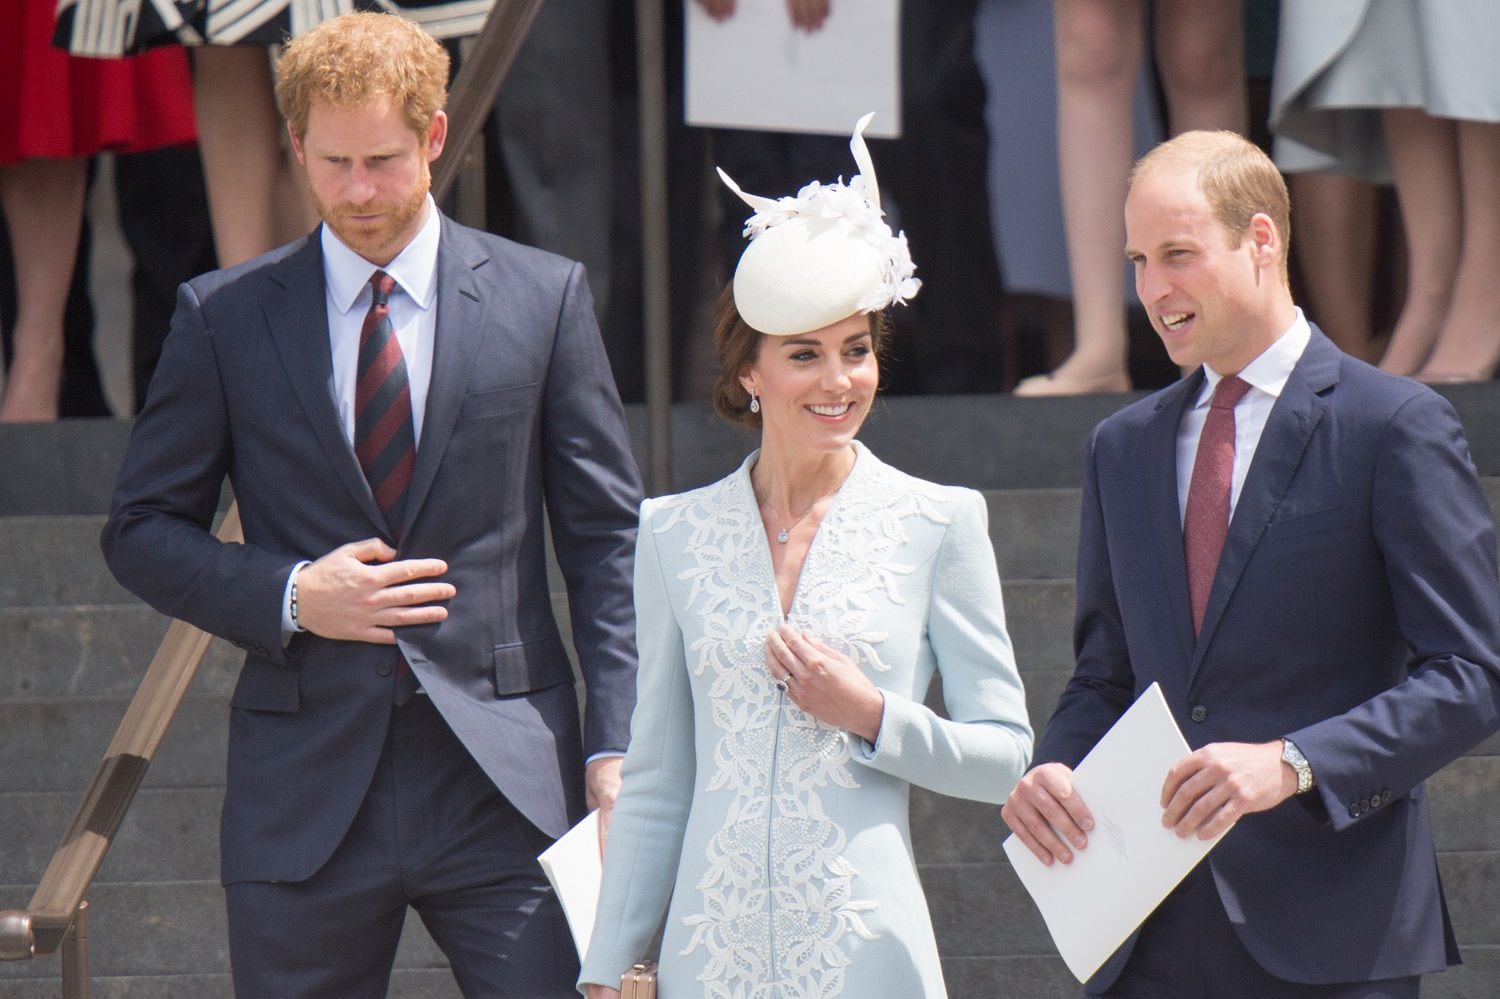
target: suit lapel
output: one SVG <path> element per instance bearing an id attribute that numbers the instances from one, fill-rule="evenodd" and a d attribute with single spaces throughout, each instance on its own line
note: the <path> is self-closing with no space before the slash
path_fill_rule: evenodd
<path id="1" fill-rule="evenodd" d="M 1161 564 L 1159 576 L 1165 583 L 1167 612 L 1171 618 L 1170 628 L 1181 644 L 1182 661 L 1191 661 L 1194 645 L 1190 603 L 1186 580 L 1181 515 L 1177 486 L 1177 437 L 1183 414 L 1201 390 L 1204 378 L 1201 369 L 1164 392 L 1146 428 L 1144 461 L 1148 495 L 1148 512 Z"/>
<path id="2" fill-rule="evenodd" d="M 279 357 L 315 438 L 343 485 L 376 526 L 386 523 L 373 497 L 367 481 L 342 430 L 336 406 L 326 300 L 326 293 L 319 230 L 315 230 L 299 247 L 268 272 L 269 279 L 283 287 L 285 294 L 267 299 L 263 310 Z"/>
<path id="3" fill-rule="evenodd" d="M 1271 411 L 1237 502 L 1212 586 L 1193 659 L 1192 674 L 1196 674 L 1230 598 L 1266 528 L 1278 508 L 1302 460 L 1308 444 L 1328 405 L 1320 395 L 1338 382 L 1339 350 L 1314 327 L 1312 337 Z"/>
<path id="4" fill-rule="evenodd" d="M 443 216 L 437 266 L 437 306 L 433 364 L 423 424 L 403 526 L 403 536 L 408 533 L 432 485 L 455 428 L 461 404 L 467 388 L 477 348 L 491 322 L 482 303 L 480 283 L 474 271 L 489 260 L 487 252 L 461 228 Z"/>

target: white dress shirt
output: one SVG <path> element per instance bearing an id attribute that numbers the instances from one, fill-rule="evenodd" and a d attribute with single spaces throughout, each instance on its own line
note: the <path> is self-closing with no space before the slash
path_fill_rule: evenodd
<path id="1" fill-rule="evenodd" d="M 436 325 L 436 271 L 441 218 L 429 195 L 425 208 L 427 217 L 421 229 L 390 264 L 380 269 L 344 244 L 325 223 L 321 230 L 327 314 L 336 405 L 347 441 L 354 445 L 355 395 L 361 326 L 370 307 L 373 291 L 369 284 L 376 270 L 384 269 L 397 283 L 389 299 L 391 320 L 406 364 L 416 439 L 420 445 L 426 398 L 430 384 Z"/>
<path id="2" fill-rule="evenodd" d="M 1231 519 L 1271 410 L 1310 340 L 1311 329 L 1299 307 L 1290 327 L 1269 347 L 1237 374 L 1252 387 L 1235 408 L 1235 448 L 1230 501 Z M 1185 518 L 1188 493 L 1199 442 L 1214 391 L 1224 376 L 1204 364 L 1205 381 L 1197 401 L 1184 412 L 1177 436 L 1177 481 L 1180 517 Z"/>

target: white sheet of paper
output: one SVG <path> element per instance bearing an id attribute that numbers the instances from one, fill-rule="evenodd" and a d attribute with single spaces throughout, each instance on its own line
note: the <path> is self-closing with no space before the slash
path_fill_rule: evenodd
<path id="1" fill-rule="evenodd" d="M 1180 838 L 1161 824 L 1160 792 L 1170 767 L 1190 752 L 1157 684 L 1152 683 L 1074 770 L 1074 786 L 1096 819 L 1086 850 L 1076 851 L 1072 864 L 1043 866 L 1014 834 L 1002 844 L 1019 878 L 1035 902 L 1064 961 L 1080 982 L 1086 981 L 1219 841 Z"/>
<path id="2" fill-rule="evenodd" d="M 538 857 L 539 861 L 561 902 L 581 961 L 586 955 L 595 921 L 602 876 L 602 868 L 598 836 L 598 810 L 590 813 Z"/>
<path id="3" fill-rule="evenodd" d="M 898 0 L 839 0 L 817 32 L 810 33 L 793 28 L 784 0 L 738 0 L 733 17 L 716 23 L 695 0 L 686 0 L 686 120 L 693 125 L 849 135 L 854 122 L 866 112 L 877 112 L 867 136 L 889 138 L 900 136 Z M 773 196 L 790 192 L 756 192 Z"/>

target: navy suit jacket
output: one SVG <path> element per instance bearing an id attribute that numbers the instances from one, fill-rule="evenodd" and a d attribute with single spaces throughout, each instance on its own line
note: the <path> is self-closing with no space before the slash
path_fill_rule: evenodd
<path id="1" fill-rule="evenodd" d="M 1458 960 L 1439 881 L 1423 780 L 1500 728 L 1500 594 L 1492 519 L 1454 410 L 1433 391 L 1347 357 L 1317 329 L 1272 410 L 1231 521 L 1199 637 L 1191 625 L 1176 477 L 1176 439 L 1183 411 L 1202 390 L 1202 371 L 1103 420 L 1091 437 L 1082 507 L 1075 642 L 1078 665 L 1037 748 L 1036 761 L 1076 764 L 1142 690 L 1158 681 L 1190 746 L 1291 738 L 1308 757 L 1318 783 L 1315 791 L 1239 821 L 1207 859 L 1224 906 L 1244 945 L 1268 971 L 1304 984 L 1359 981 L 1434 972 Z M 1132 945 L 1128 942 L 1089 983 L 1090 992 L 1103 991 L 1117 976 Z"/>
<path id="2" fill-rule="evenodd" d="M 368 536 L 397 537 L 380 512 L 336 415 L 320 241 L 317 233 L 236 268 L 207 274 L 181 286 L 171 330 L 123 463 L 101 545 L 119 581 L 160 611 L 229 640 L 248 652 L 232 701 L 226 797 L 221 835 L 223 880 L 305 880 L 322 866 L 347 831 L 380 757 L 393 699 L 395 648 L 299 634 L 283 649 L 280 628 L 285 583 L 294 564 Z M 445 622 L 398 630 L 400 651 L 454 732 L 507 798 L 543 832 L 559 836 L 583 811 L 582 760 L 585 754 L 626 747 L 634 693 L 635 658 L 630 577 L 640 485 L 581 265 L 443 219 L 438 258 L 437 322 L 431 383 L 400 545 L 400 557 L 446 559 L 456 591 Z M 544 507 L 569 594 L 573 635 L 589 695 L 581 734 L 573 674 L 553 615 L 546 577 Z M 227 475 L 239 505 L 245 544 L 220 544 L 208 531 Z"/>

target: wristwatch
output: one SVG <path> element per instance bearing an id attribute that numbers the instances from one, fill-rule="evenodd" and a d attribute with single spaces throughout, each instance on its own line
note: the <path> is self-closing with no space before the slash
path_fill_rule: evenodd
<path id="1" fill-rule="evenodd" d="M 1297 779 L 1296 794 L 1300 795 L 1306 793 L 1314 787 L 1315 782 L 1309 762 L 1303 754 L 1291 740 L 1283 738 L 1283 748 L 1281 756 L 1282 761 L 1291 766 L 1295 772 Z"/>

